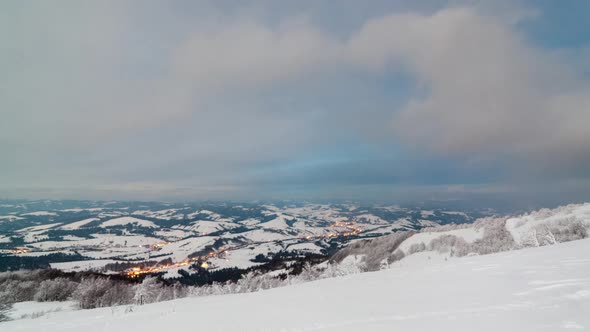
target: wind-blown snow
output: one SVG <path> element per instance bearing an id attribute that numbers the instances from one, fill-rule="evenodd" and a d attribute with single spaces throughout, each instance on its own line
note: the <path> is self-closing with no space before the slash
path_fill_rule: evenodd
<path id="1" fill-rule="evenodd" d="M 38 320 L 21 320 L 2 323 L 0 329 L 7 331 L 86 331 L 129 331 L 156 332 L 197 328 L 204 331 L 456 331 L 560 331 L 571 328 L 590 328 L 590 240 L 586 239 L 551 246 L 532 248 L 489 255 L 458 258 L 434 262 L 426 260 L 420 265 L 398 267 L 372 273 L 363 273 L 253 293 L 197 298 L 189 298 L 134 307 L 131 313 L 125 307 L 51 313 Z"/>

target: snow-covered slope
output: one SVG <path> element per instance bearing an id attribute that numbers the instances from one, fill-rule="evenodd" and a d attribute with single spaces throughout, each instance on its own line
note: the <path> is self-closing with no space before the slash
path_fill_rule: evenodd
<path id="1" fill-rule="evenodd" d="M 482 256 L 456 258 L 436 262 L 426 261 L 422 264 L 397 267 L 386 270 L 312 282 L 254 293 L 197 298 L 189 298 L 134 307 L 131 311 L 126 307 L 50 313 L 39 319 L 25 319 L 0 324 L 1 331 L 121 331 L 138 330 L 143 332 L 194 329 L 209 331 L 491 331 L 561 331 L 590 328 L 590 240 L 586 239 L 546 247 L 526 249 Z"/>
<path id="2" fill-rule="evenodd" d="M 158 226 L 152 222 L 147 220 L 140 219 L 132 217 L 124 216 L 126 217 L 121 217 L 113 219 L 111 219 L 102 223 L 101 223 L 100 227 L 108 227 L 126 225 L 132 224 L 132 225 L 150 228 L 158 228 Z"/>
<path id="3" fill-rule="evenodd" d="M 61 229 L 68 230 L 75 230 L 80 228 L 94 221 L 100 220 L 97 218 L 86 218 L 88 219 L 81 220 L 76 222 L 70 223 L 61 227 Z"/>
<path id="4" fill-rule="evenodd" d="M 240 225 L 235 223 L 223 221 L 198 220 L 193 222 L 189 225 L 184 227 L 176 227 L 184 230 L 189 230 L 195 232 L 205 235 L 211 233 L 230 229 L 240 227 Z"/>
<path id="5" fill-rule="evenodd" d="M 360 259 L 361 264 L 360 268 L 365 271 L 377 270 L 383 266 L 417 253 L 428 252 L 432 255 L 459 256 L 478 254 L 486 254 L 529 247 L 551 245 L 590 237 L 590 203 L 569 205 L 551 209 L 544 209 L 515 217 L 491 217 L 479 219 L 472 224 L 450 225 L 425 228 L 418 232 L 399 232 L 383 237 L 356 242 L 343 249 L 332 257 L 333 261 L 340 262 L 350 255 L 354 261 Z"/>

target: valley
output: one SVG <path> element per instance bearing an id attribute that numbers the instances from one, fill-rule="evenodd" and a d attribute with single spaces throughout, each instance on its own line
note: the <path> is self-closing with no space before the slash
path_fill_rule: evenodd
<path id="1" fill-rule="evenodd" d="M 45 260 L 51 267 L 65 271 L 93 271 L 103 273 L 124 273 L 132 277 L 143 274 L 160 273 L 165 278 L 176 278 L 180 270 L 188 271 L 197 267 L 211 269 L 237 268 L 244 269 L 263 264 L 279 254 L 293 257 L 311 255 L 329 255 L 347 244 L 361 239 L 442 224 L 468 223 L 485 214 L 478 211 L 427 210 L 415 207 L 360 205 L 351 203 L 333 204 L 296 203 L 217 203 L 181 204 L 121 202 L 59 201 L 26 201 L 16 202 L 4 201 L 0 206 L 0 246 L 3 255 L 41 259 L 53 257 Z"/>

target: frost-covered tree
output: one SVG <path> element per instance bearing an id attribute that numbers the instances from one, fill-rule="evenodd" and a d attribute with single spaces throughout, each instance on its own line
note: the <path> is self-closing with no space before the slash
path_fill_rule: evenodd
<path id="1" fill-rule="evenodd" d="M 582 220 L 579 220 L 575 217 L 570 217 L 554 223 L 554 224 L 548 226 L 550 231 L 554 238 L 556 242 L 565 242 L 587 238 L 589 235 L 589 229 L 585 225 Z"/>
<path id="2" fill-rule="evenodd" d="M 471 247 L 472 252 L 482 255 L 514 249 L 516 245 L 510 233 L 506 228 L 506 218 L 481 218 L 475 225 L 475 227 L 483 227 L 484 234 L 482 238 L 477 240 L 472 243 Z"/>
<path id="3" fill-rule="evenodd" d="M 30 280 L 8 279 L 0 284 L 0 303 L 12 303 L 28 301 L 32 301 L 35 293 L 37 282 Z"/>
<path id="4" fill-rule="evenodd" d="M 413 253 L 421 252 L 426 250 L 426 245 L 422 242 L 418 243 L 415 243 L 410 246 L 408 250 L 408 255 L 415 254 Z"/>
<path id="5" fill-rule="evenodd" d="M 382 264 L 383 260 L 387 260 L 389 264 L 403 257 L 400 252 L 396 252 L 400 244 L 415 233 L 414 231 L 404 231 L 385 236 L 368 240 L 358 241 L 352 244 L 338 252 L 331 258 L 331 262 L 341 263 L 346 257 L 353 256 L 362 257 L 362 260 L 357 263 L 362 264 L 362 271 L 375 271 L 380 269 Z"/>
<path id="6" fill-rule="evenodd" d="M 113 282 L 111 287 L 102 295 L 101 300 L 101 306 L 109 306 L 129 304 L 133 303 L 134 295 L 134 291 L 133 286 L 123 282 Z"/>
<path id="7" fill-rule="evenodd" d="M 34 300 L 42 302 L 49 301 L 65 301 L 71 296 L 78 286 L 78 283 L 69 280 L 65 278 L 58 278 L 45 280 L 40 283 L 34 296 Z"/>
<path id="8" fill-rule="evenodd" d="M 72 295 L 72 298 L 77 302 L 79 307 L 83 309 L 87 309 L 108 306 L 111 302 L 104 302 L 103 296 L 115 285 L 110 280 L 103 278 L 89 277 L 91 278 L 84 278 L 78 286 Z"/>
<path id="9" fill-rule="evenodd" d="M 134 292 L 133 301 L 138 304 L 143 304 L 175 299 L 175 291 L 174 287 L 170 286 L 165 286 L 155 277 L 146 277 L 142 282 L 134 287 Z M 178 289 L 176 294 L 178 295 Z"/>
<path id="10" fill-rule="evenodd" d="M 312 281 L 318 279 L 320 276 L 320 271 L 319 271 L 312 266 L 309 262 L 306 262 L 303 267 L 301 274 L 299 275 L 299 279 L 303 281 Z"/>

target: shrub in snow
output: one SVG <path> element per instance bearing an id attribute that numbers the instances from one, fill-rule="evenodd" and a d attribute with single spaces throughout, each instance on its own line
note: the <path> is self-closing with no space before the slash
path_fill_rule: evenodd
<path id="1" fill-rule="evenodd" d="M 484 233 L 483 237 L 473 242 L 470 246 L 470 251 L 475 252 L 481 255 L 510 250 L 515 248 L 515 243 L 510 233 L 506 228 L 506 218 L 481 218 L 474 225 L 475 228 L 483 227 Z"/>
<path id="2" fill-rule="evenodd" d="M 447 252 L 451 252 L 452 255 L 462 256 L 466 254 L 467 249 L 469 245 L 465 240 L 454 235 L 445 234 L 438 237 L 430 241 L 427 248 L 430 251 Z"/>
<path id="3" fill-rule="evenodd" d="M 574 219 L 569 221 L 561 222 L 556 225 L 552 226 L 550 230 L 557 242 L 564 242 L 582 239 L 587 238 L 589 232 L 582 222 Z"/>
<path id="4" fill-rule="evenodd" d="M 507 226 L 513 234 L 515 234 L 516 241 L 519 247 L 540 246 L 586 238 L 590 230 L 590 204 L 581 204 L 579 205 L 572 205 L 562 206 L 552 210 L 548 209 L 544 209 L 517 217 L 508 219 Z"/>
<path id="5" fill-rule="evenodd" d="M 40 283 L 34 296 L 34 300 L 39 302 L 52 301 L 64 301 L 68 299 L 73 293 L 79 284 L 69 280 L 65 278 L 56 278 L 54 279 L 44 280 Z"/>
<path id="6" fill-rule="evenodd" d="M 188 287 L 177 284 L 170 286 L 165 286 L 157 277 L 146 277 L 141 283 L 133 287 L 133 293 L 130 297 L 133 303 L 140 304 L 155 303 L 153 302 L 165 301 L 188 296 L 190 292 Z"/>
<path id="7" fill-rule="evenodd" d="M 130 304 L 133 303 L 134 294 L 133 287 L 127 283 L 119 282 L 112 282 L 112 286 L 106 291 L 102 297 L 100 302 L 102 306 L 109 306 Z"/>
<path id="8" fill-rule="evenodd" d="M 36 283 L 32 281 L 6 280 L 8 281 L 3 282 L 0 288 L 0 302 L 5 303 L 11 303 L 28 301 L 32 301 L 34 296 Z"/>
<path id="9" fill-rule="evenodd" d="M 78 304 L 80 308 L 85 309 L 132 303 L 133 293 L 131 288 L 128 284 L 120 282 L 115 282 L 105 278 L 100 278 L 93 277 L 83 279 L 72 295 L 72 297 Z"/>
<path id="10" fill-rule="evenodd" d="M 322 278 L 326 278 L 342 276 L 351 274 L 355 274 L 363 272 L 366 267 L 362 261 L 363 257 L 353 255 L 345 258 L 339 263 L 334 262 L 329 264 L 326 268 L 322 273 Z"/>
<path id="11" fill-rule="evenodd" d="M 0 273 L 0 303 L 11 303 L 27 301 L 32 301 L 36 290 L 40 273 L 39 271 L 33 271 L 21 270 L 23 271 L 6 272 Z"/>
<path id="12" fill-rule="evenodd" d="M 415 254 L 413 253 L 421 252 L 426 250 L 426 245 L 422 242 L 418 243 L 416 243 L 411 245 L 408 250 L 408 255 Z"/>
<path id="13" fill-rule="evenodd" d="M 108 290 L 112 286 L 108 279 L 94 278 L 84 278 L 81 282 L 71 297 L 78 303 L 79 308 L 86 309 L 100 307 L 104 305 L 101 302 L 102 297 Z"/>
<path id="14" fill-rule="evenodd" d="M 161 301 L 167 297 L 165 293 L 166 291 L 162 286 L 158 279 L 154 277 L 146 277 L 141 284 L 134 286 L 134 295 L 133 299 L 135 303 L 139 304 L 143 304 L 156 302 Z"/>
<path id="15" fill-rule="evenodd" d="M 310 281 L 318 279 L 320 276 L 320 271 L 319 271 L 312 266 L 308 261 L 304 266 L 299 276 L 299 279 L 303 281 Z"/>
<path id="16" fill-rule="evenodd" d="M 355 256 L 363 257 L 361 263 L 363 264 L 362 271 L 374 271 L 379 270 L 382 264 L 381 263 L 385 258 L 389 264 L 404 257 L 403 256 L 403 252 L 396 250 L 402 242 L 414 234 L 414 231 L 404 231 L 381 237 L 367 240 L 358 241 L 337 252 L 332 258 L 331 262 L 339 263 L 349 256 Z"/>

